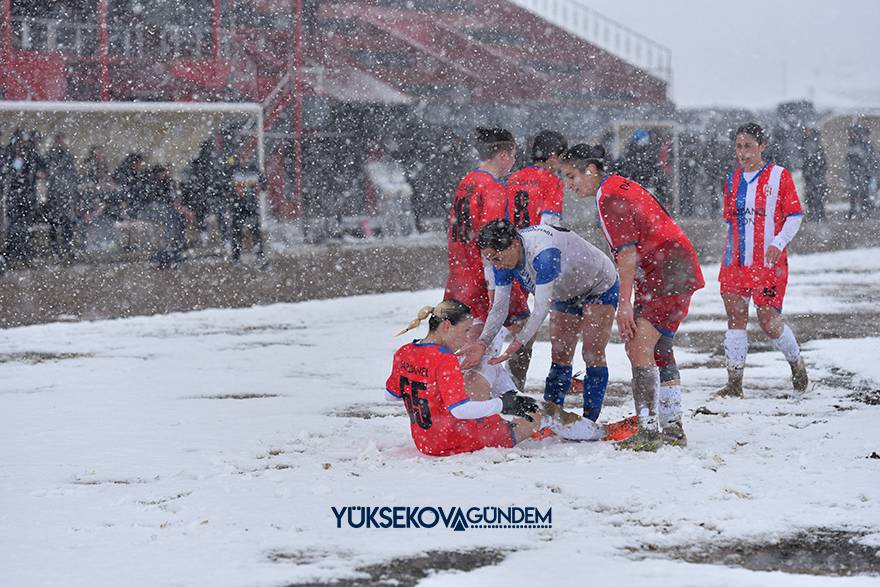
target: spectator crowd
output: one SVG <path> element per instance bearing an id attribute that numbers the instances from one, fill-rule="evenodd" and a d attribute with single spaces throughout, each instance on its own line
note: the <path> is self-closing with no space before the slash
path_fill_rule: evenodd
<path id="1" fill-rule="evenodd" d="M 36 254 L 34 239 L 39 227 L 45 227 L 50 252 L 58 262 L 70 263 L 83 253 L 113 249 L 132 250 L 132 226 L 139 223 L 152 227 L 158 237 L 152 260 L 160 267 L 169 267 L 183 260 L 193 233 L 203 242 L 208 241 L 210 220 L 214 217 L 222 241 L 225 255 L 233 262 L 240 261 L 244 234 L 248 233 L 258 259 L 264 262 L 265 258 L 259 210 L 259 191 L 265 187 L 265 181 L 252 156 L 246 160 L 236 152 L 222 147 L 222 140 L 213 137 L 203 143 L 197 157 L 183 170 L 180 180 L 176 180 L 167 166 L 150 163 L 146 154 L 130 152 L 117 166 L 112 166 L 102 146 L 92 146 L 80 164 L 73 155 L 63 134 L 55 135 L 45 152 L 40 151 L 41 136 L 34 132 L 16 129 L 6 146 L 0 146 L 0 195 L 4 204 L 5 241 L 3 255 L 9 267 L 28 267 Z"/>

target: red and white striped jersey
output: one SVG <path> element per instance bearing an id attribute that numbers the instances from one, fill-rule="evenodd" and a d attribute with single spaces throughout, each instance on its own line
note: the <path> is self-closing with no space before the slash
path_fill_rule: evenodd
<path id="1" fill-rule="evenodd" d="M 753 178 L 747 180 L 741 167 L 728 174 L 724 196 L 724 218 L 728 224 L 727 243 L 723 259 L 723 266 L 763 267 L 765 252 L 789 216 L 803 214 L 801 205 L 790 171 L 769 161 Z"/>

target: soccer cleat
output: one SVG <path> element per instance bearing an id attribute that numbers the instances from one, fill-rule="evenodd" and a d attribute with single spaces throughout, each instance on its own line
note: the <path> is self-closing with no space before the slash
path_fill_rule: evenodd
<path id="1" fill-rule="evenodd" d="M 728 373 L 728 383 L 722 388 L 713 394 L 713 397 L 724 398 L 729 397 L 740 398 L 744 398 L 742 385 L 744 368 L 729 368 L 727 369 Z"/>
<path id="2" fill-rule="evenodd" d="M 554 422 L 563 425 L 569 425 L 574 423 L 581 419 L 581 416 L 565 410 L 560 406 L 553 402 L 544 402 L 544 415 Z"/>
<path id="3" fill-rule="evenodd" d="M 805 392 L 809 382 L 808 374 L 802 356 L 797 359 L 797 361 L 790 363 L 791 371 L 792 373 L 791 378 L 794 390 L 800 392 Z"/>
<path id="4" fill-rule="evenodd" d="M 680 421 L 671 421 L 662 430 L 662 437 L 664 445 L 683 447 L 687 447 L 687 438 Z"/>
<path id="5" fill-rule="evenodd" d="M 581 371 L 573 375 L 571 385 L 568 392 L 570 394 L 582 394 L 584 390 L 584 373 L 585 372 Z"/>
<path id="6" fill-rule="evenodd" d="M 537 440 L 542 440 L 557 435 L 549 428 L 542 428 L 531 434 L 530 438 Z"/>
<path id="7" fill-rule="evenodd" d="M 603 440 L 610 441 L 620 441 L 628 439 L 637 433 L 638 429 L 638 416 L 634 415 L 622 420 L 608 423 L 604 425 L 604 436 Z"/>
<path id="8" fill-rule="evenodd" d="M 662 446 L 663 442 L 660 431 L 655 429 L 639 427 L 637 432 L 628 439 L 618 442 L 616 448 L 624 450 L 630 450 L 638 452 L 655 452 Z"/>

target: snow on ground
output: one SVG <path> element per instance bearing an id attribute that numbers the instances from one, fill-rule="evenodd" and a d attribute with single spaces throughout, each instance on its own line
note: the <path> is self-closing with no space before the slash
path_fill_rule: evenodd
<path id="1" fill-rule="evenodd" d="M 646 454 L 618 453 L 610 443 L 568 443 L 553 439 L 442 459 L 422 457 L 412 445 L 403 407 L 384 401 L 382 391 L 392 353 L 403 341 L 393 336 L 423 304 L 436 302 L 442 293 L 435 290 L 97 322 L 59 323 L 0 331 L 0 574 L 4 585 L 147 585 L 271 586 L 356 576 L 357 567 L 428 552 L 486 548 L 510 551 L 502 563 L 469 572 L 439 572 L 422 582 L 426 585 L 509 585 L 551 580 L 555 584 L 627 584 L 759 585 L 876 584 L 876 577 L 833 578 L 775 573 L 634 556 L 626 550 L 654 544 L 659 549 L 740 539 L 773 539 L 802 529 L 831 528 L 870 533 L 864 544 L 880 545 L 880 461 L 865 458 L 880 447 L 876 424 L 880 408 L 856 402 L 839 375 L 844 371 L 865 385 L 880 385 L 876 356 L 880 337 L 818 340 L 804 345 L 815 386 L 802 398 L 791 397 L 787 364 L 774 352 L 753 353 L 749 359 L 747 401 L 708 398 L 724 382 L 724 369 L 703 367 L 709 357 L 692 349 L 681 350 L 689 447 Z M 880 248 L 796 257 L 786 311 L 815 313 L 877 311 L 863 294 L 880 285 Z M 552 529 L 337 529 L 331 507 L 354 506 L 531 506 L 552 509 Z M 694 325 L 724 327 L 713 266 L 705 268 L 709 287 L 694 298 Z M 628 381 L 629 368 L 620 344 L 608 349 L 612 381 Z M 549 358 L 549 344 L 537 344 L 529 386 L 540 387 Z M 627 416 L 632 408 L 628 401 L 604 410 L 603 420 Z"/>

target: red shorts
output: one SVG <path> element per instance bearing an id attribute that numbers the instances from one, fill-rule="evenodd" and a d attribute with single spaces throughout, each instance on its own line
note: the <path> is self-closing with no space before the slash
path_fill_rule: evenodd
<path id="1" fill-rule="evenodd" d="M 485 323 L 490 307 L 487 286 L 482 271 L 478 279 L 470 275 L 454 274 L 450 273 L 443 299 L 455 299 L 467 305 L 470 309 L 473 317 Z M 508 315 L 505 325 L 528 318 L 530 312 L 527 301 L 528 295 L 518 282 L 514 282 L 511 291 L 511 297 Z"/>
<path id="2" fill-rule="evenodd" d="M 730 293 L 752 299 L 756 306 L 768 306 L 781 311 L 787 286 L 788 274 L 787 262 L 781 262 L 773 267 L 742 267 L 736 266 L 722 267 L 719 277 L 721 293 Z"/>
<path id="3" fill-rule="evenodd" d="M 476 420 L 456 420 L 452 425 L 432 436 L 431 440 L 438 442 L 418 442 L 415 444 L 421 453 L 431 456 L 446 456 L 456 454 L 472 452 L 485 448 L 495 447 L 502 448 L 511 448 L 516 444 L 512 424 L 499 416 L 494 415 Z"/>
<path id="4" fill-rule="evenodd" d="M 663 297 L 651 297 L 637 290 L 634 305 L 634 318 L 641 317 L 653 325 L 662 335 L 670 338 L 674 336 L 689 311 L 690 302 L 693 292 Z"/>

